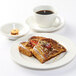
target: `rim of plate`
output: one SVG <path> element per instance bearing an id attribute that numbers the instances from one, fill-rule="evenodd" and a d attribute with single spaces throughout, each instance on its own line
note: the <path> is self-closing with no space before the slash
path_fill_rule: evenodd
<path id="1" fill-rule="evenodd" d="M 45 33 L 34 33 L 35 34 L 30 34 L 19 39 L 14 42 L 11 48 L 11 56 L 14 61 L 20 65 L 24 67 L 31 68 L 32 69 L 41 70 L 54 69 L 62 66 L 70 62 L 76 55 L 76 51 L 74 51 L 76 48 L 75 44 L 70 40 L 67 38 L 63 36 L 55 34 Z M 28 61 L 24 61 L 24 60 L 21 56 L 18 50 L 17 51 L 18 45 L 20 42 L 23 42 L 21 41 L 25 39 L 25 41 L 30 37 L 32 36 L 40 36 L 52 38 L 54 38 L 54 40 L 56 40 L 64 46 L 67 50 L 67 52 L 65 56 L 59 60 L 53 63 L 49 64 L 41 64 L 29 63 Z M 43 35 L 45 34 L 45 36 Z M 63 41 L 63 42 L 62 43 L 62 41 Z M 72 46 L 69 46 L 70 45 Z"/>

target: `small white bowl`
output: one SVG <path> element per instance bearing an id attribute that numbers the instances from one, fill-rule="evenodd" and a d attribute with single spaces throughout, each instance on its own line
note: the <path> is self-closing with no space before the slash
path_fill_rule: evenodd
<path id="1" fill-rule="evenodd" d="M 18 23 L 10 23 L 8 24 L 3 25 L 0 29 L 2 33 L 3 34 L 9 38 L 7 39 L 15 40 L 25 35 L 26 35 L 29 30 L 29 28 L 26 24 L 25 27 Z M 20 30 L 19 31 L 19 35 L 11 35 L 11 31 L 13 28 L 13 24 L 15 24 L 16 29 Z"/>

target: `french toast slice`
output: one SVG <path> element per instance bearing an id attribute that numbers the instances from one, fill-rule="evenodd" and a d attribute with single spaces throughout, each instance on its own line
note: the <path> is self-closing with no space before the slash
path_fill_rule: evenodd
<path id="1" fill-rule="evenodd" d="M 22 42 L 21 44 L 20 42 L 19 48 L 19 52 L 30 57 L 33 55 L 31 51 L 29 50 L 33 48 L 32 47 L 29 43 L 30 42 Z"/>
<path id="2" fill-rule="evenodd" d="M 31 51 L 29 50 L 34 48 L 33 47 L 37 44 L 38 40 L 42 37 L 36 36 L 32 36 L 29 40 L 28 42 L 21 42 L 19 46 L 19 52 L 23 54 L 31 57 L 33 55 Z"/>
<path id="3" fill-rule="evenodd" d="M 66 49 L 63 47 L 65 46 L 63 46 L 56 41 L 52 39 L 47 38 L 43 38 L 39 40 L 37 45 L 34 46 L 33 49 L 31 49 L 32 52 L 35 57 L 42 63 L 46 62 L 47 61 L 52 58 L 53 58 L 58 55 L 62 53 L 62 52 L 66 52 Z"/>

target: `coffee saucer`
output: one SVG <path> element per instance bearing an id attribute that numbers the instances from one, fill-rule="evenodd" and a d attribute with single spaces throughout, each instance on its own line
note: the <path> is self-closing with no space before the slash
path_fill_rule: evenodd
<path id="1" fill-rule="evenodd" d="M 57 17 L 54 23 L 52 24 L 55 25 L 48 28 L 42 28 L 37 25 L 39 25 L 36 21 L 35 17 L 33 16 L 31 16 L 27 18 L 26 21 L 26 22 L 32 30 L 39 32 L 52 32 L 57 30 L 61 28 L 62 26 L 63 28 L 64 22 L 63 18 L 59 16 L 60 17 L 60 21 Z"/>

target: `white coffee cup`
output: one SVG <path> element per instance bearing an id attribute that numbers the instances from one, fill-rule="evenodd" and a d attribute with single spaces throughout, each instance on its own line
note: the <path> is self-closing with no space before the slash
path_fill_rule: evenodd
<path id="1" fill-rule="evenodd" d="M 39 27 L 43 27 L 46 28 L 54 26 L 54 27 L 58 25 L 53 25 L 53 24 L 55 21 L 57 17 L 59 20 L 59 22 L 61 22 L 59 17 L 58 17 L 56 12 L 54 8 L 52 6 L 42 5 L 43 6 L 39 6 L 35 8 L 34 8 L 33 12 L 34 10 L 34 14 L 37 24 L 38 22 Z M 48 10 L 54 12 L 51 14 L 46 15 L 38 14 L 37 12 L 42 10 Z"/>

